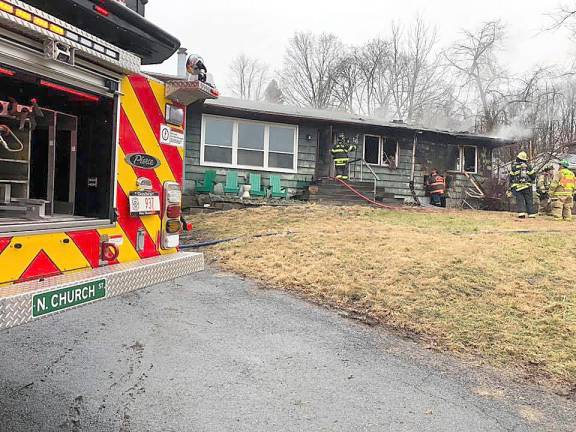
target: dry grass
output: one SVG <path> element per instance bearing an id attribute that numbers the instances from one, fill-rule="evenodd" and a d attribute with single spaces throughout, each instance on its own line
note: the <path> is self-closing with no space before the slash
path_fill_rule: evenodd
<path id="1" fill-rule="evenodd" d="M 360 207 L 336 208 L 317 206 L 266 208 L 226 212 L 192 217 L 197 234 L 204 238 L 219 238 L 275 231 L 294 231 L 289 235 L 260 238 L 246 238 L 211 248 L 209 253 L 224 268 L 277 287 L 295 291 L 315 301 L 354 311 L 402 330 L 420 335 L 440 348 L 480 356 L 493 364 L 519 367 L 535 378 L 546 378 L 576 385 L 576 292 L 575 225 L 545 219 L 520 221 L 507 214 L 465 212 L 431 213 L 380 210 Z M 529 233 L 513 232 L 519 230 L 538 231 Z"/>

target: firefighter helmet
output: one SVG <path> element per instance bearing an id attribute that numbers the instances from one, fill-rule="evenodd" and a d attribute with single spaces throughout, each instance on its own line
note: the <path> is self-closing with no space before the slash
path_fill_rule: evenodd
<path id="1" fill-rule="evenodd" d="M 522 151 L 517 155 L 517 159 L 521 160 L 522 161 L 528 161 L 528 156 L 526 152 Z"/>

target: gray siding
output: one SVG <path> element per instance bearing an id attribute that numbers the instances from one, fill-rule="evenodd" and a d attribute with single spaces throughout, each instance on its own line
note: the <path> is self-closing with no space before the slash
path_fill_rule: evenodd
<path id="1" fill-rule="evenodd" d="M 224 115 L 229 117 L 291 124 L 299 126 L 298 147 L 298 165 L 296 174 L 277 173 L 260 171 L 265 185 L 267 185 L 270 174 L 280 175 L 284 186 L 288 187 L 291 194 L 302 191 L 303 184 L 312 181 L 316 171 L 317 157 L 317 148 L 328 148 L 327 143 L 320 145 L 320 131 L 330 130 L 330 125 L 317 123 L 306 119 L 292 120 L 284 120 L 271 114 L 240 112 L 215 111 L 210 107 L 196 104 L 189 107 L 187 124 L 185 178 L 185 192 L 189 194 L 193 192 L 195 180 L 202 180 L 204 172 L 209 169 L 216 170 L 218 176 L 216 181 L 224 183 L 227 170 L 234 169 L 239 173 L 241 183 L 246 183 L 249 172 L 260 172 L 256 170 L 245 170 L 230 168 L 200 167 L 201 118 L 203 110 L 210 114 Z M 473 145 L 443 134 L 419 135 L 414 166 L 416 195 L 425 200 L 424 178 L 434 167 L 450 178 L 451 184 L 448 190 L 449 203 L 455 206 L 465 195 L 465 189 L 471 185 L 469 181 L 463 173 L 449 171 L 454 160 L 453 156 L 459 145 Z M 379 190 L 410 201 L 412 196 L 409 186 L 412 167 L 412 150 L 414 130 L 402 130 L 393 135 L 390 129 L 368 126 L 364 127 L 341 125 L 332 128 L 334 136 L 343 131 L 348 137 L 359 136 L 358 150 L 352 158 L 361 158 L 363 154 L 364 134 L 384 136 L 398 141 L 400 149 L 398 166 L 394 168 L 378 166 L 372 166 L 380 179 L 378 183 Z M 480 141 L 474 141 L 478 149 L 478 173 L 474 178 L 481 179 L 490 176 L 492 166 L 492 150 Z M 360 163 L 352 168 L 353 179 L 360 180 Z M 363 181 L 373 181 L 369 171 L 364 169 Z M 311 140 L 306 139 L 307 134 L 311 136 Z M 324 132 L 323 137 L 330 139 Z"/>
<path id="2" fill-rule="evenodd" d="M 440 142 L 429 142 L 421 140 L 417 142 L 414 169 L 414 178 L 416 195 L 421 199 L 426 200 L 424 183 L 425 178 L 430 172 L 432 168 L 436 168 L 451 181 L 447 193 L 451 205 L 456 205 L 465 195 L 465 189 L 472 185 L 464 173 L 450 171 L 451 165 L 449 155 L 458 150 L 458 144 L 447 144 Z M 380 179 L 378 186 L 380 190 L 408 200 L 413 200 L 409 185 L 411 177 L 413 143 L 413 139 L 399 138 L 399 152 L 398 166 L 394 168 L 379 166 L 371 166 Z M 492 152 L 489 148 L 478 146 L 478 173 L 474 177 L 480 180 L 489 176 L 492 168 Z M 363 179 L 371 182 L 373 178 L 369 171 L 363 168 Z M 358 152 L 358 157 L 362 157 L 364 140 L 361 134 Z M 352 170 L 356 179 L 360 179 L 360 163 Z"/>
<path id="3" fill-rule="evenodd" d="M 298 150 L 297 173 L 286 173 L 266 171 L 255 169 L 246 170 L 242 169 L 225 167 L 220 168 L 216 167 L 200 166 L 201 132 L 201 125 L 202 113 L 199 107 L 194 105 L 188 110 L 185 158 L 184 192 L 188 194 L 193 193 L 195 180 L 202 180 L 205 170 L 215 170 L 217 174 L 217 182 L 224 183 L 226 174 L 229 170 L 237 171 L 239 175 L 239 180 L 241 184 L 247 183 L 249 172 L 261 173 L 264 185 L 269 185 L 269 175 L 279 175 L 282 180 L 282 185 L 288 188 L 290 194 L 295 194 L 303 182 L 310 182 L 314 176 L 316 161 L 316 145 L 318 137 L 318 129 L 310 125 L 296 124 L 299 128 L 298 141 Z M 307 135 L 311 135 L 311 140 L 306 139 Z M 237 117 L 229 116 L 235 118 L 243 118 Z"/>

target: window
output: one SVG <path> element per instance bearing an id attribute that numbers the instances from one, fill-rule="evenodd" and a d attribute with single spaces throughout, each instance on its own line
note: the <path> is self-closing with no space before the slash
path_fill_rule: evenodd
<path id="1" fill-rule="evenodd" d="M 461 172 L 471 173 L 473 174 L 477 173 L 478 166 L 477 165 L 477 146 L 460 146 L 458 147 L 453 147 L 449 155 L 450 160 L 449 165 L 452 171 Z"/>
<path id="2" fill-rule="evenodd" d="M 242 165 L 254 167 L 264 167 L 264 136 L 265 130 L 264 125 L 256 123 L 246 123 L 242 122 L 238 124 L 238 165 Z"/>
<path id="3" fill-rule="evenodd" d="M 364 135 L 364 158 L 368 164 L 378 165 L 386 167 L 396 167 L 398 163 L 399 149 L 398 141 L 383 137 L 368 135 Z"/>
<path id="4" fill-rule="evenodd" d="M 461 157 L 462 161 L 462 165 L 464 169 L 463 171 L 469 173 L 477 173 L 477 147 L 473 146 L 463 146 L 462 149 L 462 155 Z"/>
<path id="5" fill-rule="evenodd" d="M 297 142 L 298 134 L 296 126 L 265 123 L 255 121 L 241 120 L 205 115 L 203 119 L 201 146 L 201 164 L 211 166 L 226 166 L 250 169 L 254 168 L 262 170 L 288 172 L 295 172 L 297 167 Z"/>
<path id="6" fill-rule="evenodd" d="M 380 159 L 380 137 L 374 136 L 365 136 L 364 141 L 364 157 L 365 161 L 369 164 L 379 165 Z"/>
<path id="7" fill-rule="evenodd" d="M 394 140 L 383 138 L 382 141 L 382 166 L 395 167 L 398 165 L 398 161 L 397 157 L 398 153 L 398 142 Z"/>
<path id="8" fill-rule="evenodd" d="M 294 153 L 295 129 L 293 128 L 270 126 L 269 131 L 269 161 L 268 166 L 271 168 L 290 169 L 290 170 L 294 169 Z"/>
<path id="9" fill-rule="evenodd" d="M 204 161 L 209 162 L 223 163 L 232 164 L 232 159 L 233 127 L 234 125 L 232 121 L 213 118 L 205 118 L 204 137 Z"/>

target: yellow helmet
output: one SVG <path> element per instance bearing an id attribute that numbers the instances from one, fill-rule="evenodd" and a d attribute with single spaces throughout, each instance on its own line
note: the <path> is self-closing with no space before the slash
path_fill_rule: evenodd
<path id="1" fill-rule="evenodd" d="M 528 156 L 526 152 L 522 151 L 517 155 L 517 159 L 521 160 L 522 161 L 528 161 Z"/>

